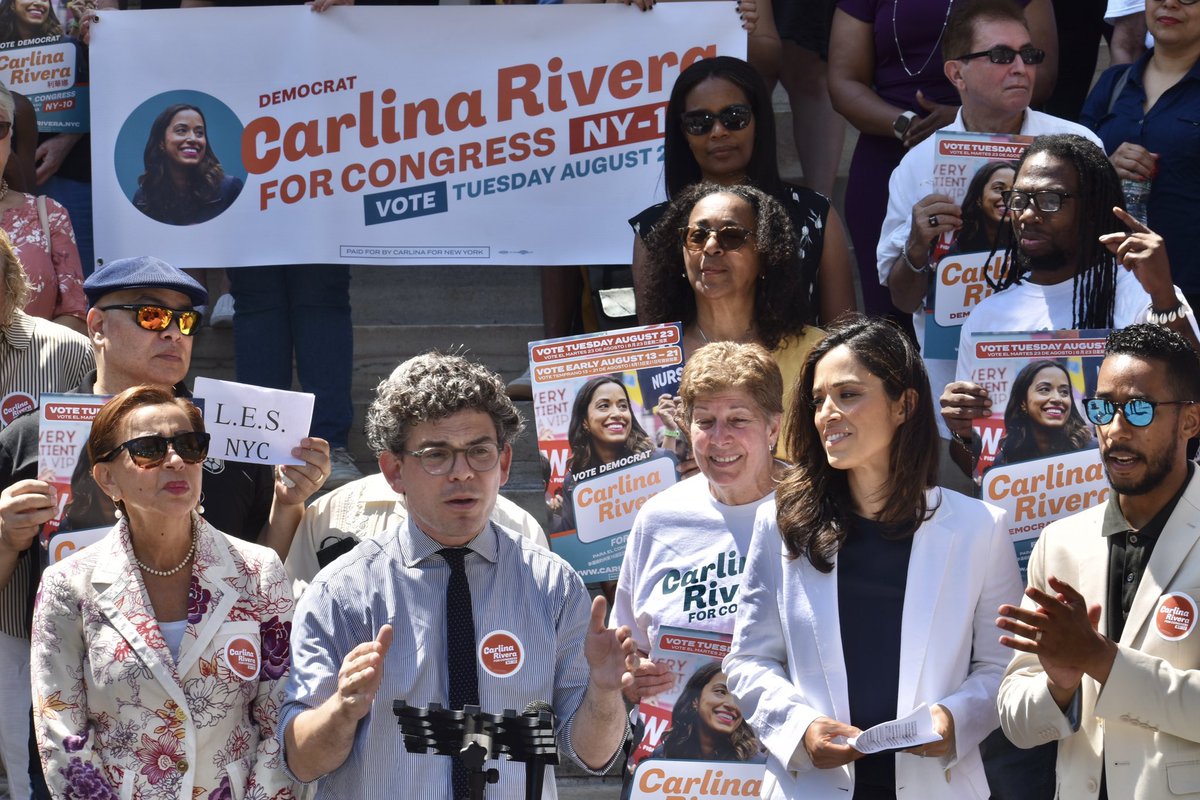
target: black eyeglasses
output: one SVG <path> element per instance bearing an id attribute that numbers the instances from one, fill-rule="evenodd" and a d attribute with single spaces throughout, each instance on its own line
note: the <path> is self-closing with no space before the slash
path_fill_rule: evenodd
<path id="1" fill-rule="evenodd" d="M 747 127 L 753 119 L 753 113 L 751 107 L 745 104 L 733 104 L 722 109 L 715 114 L 708 111 L 700 110 L 685 112 L 682 116 L 682 126 L 686 134 L 696 136 L 708 134 L 718 119 L 724 128 L 730 131 L 738 131 Z"/>
<path id="2" fill-rule="evenodd" d="M 1068 193 L 1055 191 L 1046 191 L 1028 192 L 1016 190 L 1001 191 L 1001 196 L 1008 210 L 1014 212 L 1022 212 L 1032 204 L 1037 211 L 1043 213 L 1054 213 L 1060 211 L 1064 200 L 1074 195 Z"/>
<path id="3" fill-rule="evenodd" d="M 147 469 L 159 466 L 166 460 L 169 446 L 185 463 L 196 464 L 204 461 L 207 455 L 210 439 L 209 433 L 190 431 L 178 433 L 171 437 L 159 435 L 148 435 L 134 438 L 123 443 L 98 459 L 99 463 L 111 461 L 123 450 L 128 452 L 133 463 L 140 468 Z"/>
<path id="4" fill-rule="evenodd" d="M 452 471 L 458 454 L 463 454 L 469 467 L 476 472 L 487 472 L 495 468 L 499 460 L 500 448 L 496 442 L 483 442 L 464 448 L 454 448 L 442 446 L 433 446 L 414 451 L 401 451 L 402 454 L 417 458 L 426 473 L 433 476 L 445 475 Z"/>
<path id="5" fill-rule="evenodd" d="M 699 225 L 680 228 L 681 241 L 685 249 L 695 252 L 703 250 L 711 236 L 715 236 L 719 248 L 724 251 L 735 251 L 744 246 L 748 239 L 754 235 L 753 231 L 739 226 L 731 225 L 717 229 Z"/>
<path id="6" fill-rule="evenodd" d="M 1025 65 L 1037 65 L 1043 62 L 1046 54 L 1044 50 L 1030 46 L 1022 47 L 1019 51 L 1004 45 L 999 45 L 988 50 L 971 53 L 959 56 L 954 60 L 970 60 L 986 56 L 994 64 L 1012 64 L 1018 54 Z"/>
<path id="7" fill-rule="evenodd" d="M 1096 425 L 1105 425 L 1111 423 L 1117 412 L 1121 413 L 1129 424 L 1135 427 L 1146 427 L 1153 423 L 1157 406 L 1174 405 L 1189 405 L 1195 402 L 1190 400 L 1162 401 L 1153 401 L 1141 398 L 1136 398 L 1117 404 L 1105 398 L 1093 398 L 1084 399 L 1085 412 L 1089 420 Z"/>
<path id="8" fill-rule="evenodd" d="M 158 332 L 164 331 L 168 329 L 173 319 L 177 319 L 177 324 L 180 331 L 184 336 L 192 336 L 198 328 L 201 320 L 201 313 L 193 309 L 172 309 L 164 306 L 148 304 L 121 304 L 101 307 L 101 310 L 133 310 L 136 323 L 143 329 Z"/>

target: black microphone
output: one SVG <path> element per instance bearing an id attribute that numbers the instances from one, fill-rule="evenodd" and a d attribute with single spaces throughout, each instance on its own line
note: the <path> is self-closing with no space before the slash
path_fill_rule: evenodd
<path id="1" fill-rule="evenodd" d="M 541 800 L 546 768 L 546 761 L 538 755 L 533 755 L 525 764 L 526 790 L 525 794 L 526 800 Z M 522 716 L 538 719 L 543 712 L 549 713 L 551 717 L 551 731 L 553 735 L 554 726 L 553 708 L 550 703 L 542 700 L 536 700 L 528 703 L 523 711 Z"/>

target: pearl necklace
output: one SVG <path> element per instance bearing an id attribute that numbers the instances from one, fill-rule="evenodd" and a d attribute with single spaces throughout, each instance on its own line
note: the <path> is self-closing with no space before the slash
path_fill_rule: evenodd
<path id="1" fill-rule="evenodd" d="M 932 50 L 920 69 L 914 72 L 909 69 L 904 59 L 903 51 L 899 42 L 896 19 L 899 0 L 893 0 L 893 9 L 892 20 L 893 36 L 900 62 L 902 67 L 909 77 L 915 77 L 923 72 L 939 49 L 941 40 L 948 23 L 948 19 L 953 6 L 954 0 L 949 0 L 942 28 Z"/>
<path id="2" fill-rule="evenodd" d="M 168 577 L 177 573 L 185 567 L 191 560 L 195 552 L 196 546 L 196 535 L 194 527 L 192 533 L 191 545 L 183 560 L 175 567 L 169 570 L 160 570 L 150 567 L 142 562 L 135 554 L 135 561 L 141 570 L 146 573 L 161 577 Z"/>

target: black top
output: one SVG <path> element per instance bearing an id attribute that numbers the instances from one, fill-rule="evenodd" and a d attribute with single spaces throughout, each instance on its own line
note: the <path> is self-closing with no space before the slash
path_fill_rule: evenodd
<path id="1" fill-rule="evenodd" d="M 809 311 L 805 324 L 818 325 L 819 299 L 817 280 L 819 266 L 822 257 L 825 228 L 831 202 L 823 195 L 809 188 L 784 184 L 784 193 L 772 195 L 785 207 L 796 235 L 801 269 L 808 288 L 807 295 Z M 660 220 L 669 205 L 668 201 L 651 206 L 627 221 L 644 243 L 654 225 Z"/>
<path id="2" fill-rule="evenodd" d="M 900 664 L 901 626 L 912 537 L 894 538 L 887 525 L 853 515 L 846 539 L 838 553 L 836 562 L 839 619 L 850 709 L 850 724 L 863 730 L 896 718 Z M 864 756 L 855 762 L 855 800 L 895 799 L 895 756 L 891 752 Z"/>
<path id="3" fill-rule="evenodd" d="M 1159 536 L 1191 480 L 1196 465 L 1189 461 L 1187 477 L 1177 492 L 1151 520 L 1139 530 L 1133 530 L 1121 511 L 1114 492 L 1106 507 L 1102 527 L 1102 534 L 1108 538 L 1109 546 L 1107 614 L 1108 637 L 1116 642 L 1120 639 L 1139 585 Z"/>

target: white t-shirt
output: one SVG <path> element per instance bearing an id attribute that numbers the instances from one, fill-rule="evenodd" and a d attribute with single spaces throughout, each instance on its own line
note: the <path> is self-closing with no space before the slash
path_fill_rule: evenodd
<path id="1" fill-rule="evenodd" d="M 1146 6 L 1146 0 L 1108 0 L 1104 18 L 1107 23 L 1111 24 L 1117 19 L 1131 15 L 1144 13 Z"/>
<path id="2" fill-rule="evenodd" d="M 961 328 L 956 373 L 957 380 L 971 380 L 972 365 L 975 360 L 971 354 L 971 334 L 1069 329 L 1073 327 L 1074 295 L 1073 279 L 1052 285 L 1038 285 L 1025 281 L 984 298 L 973 310 Z M 1116 304 L 1114 310 L 1114 328 L 1120 328 L 1147 320 L 1152 301 L 1134 274 L 1118 267 L 1116 286 Z"/>
<path id="3" fill-rule="evenodd" d="M 672 486 L 649 500 L 636 516 L 628 541 L 616 592 L 614 621 L 617 626 L 629 625 L 639 650 L 648 653 L 660 627 L 671 626 L 732 635 L 739 588 L 757 509 L 774 498 L 774 491 L 756 502 L 735 506 L 723 505 L 712 496 L 707 479 L 699 474 Z"/>

